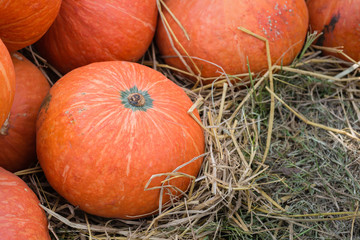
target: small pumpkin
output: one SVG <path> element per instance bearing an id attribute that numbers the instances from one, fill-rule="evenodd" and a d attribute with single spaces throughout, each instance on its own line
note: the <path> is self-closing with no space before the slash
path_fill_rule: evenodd
<path id="1" fill-rule="evenodd" d="M 99 216 L 129 219 L 142 217 L 155 213 L 160 205 L 169 201 L 171 193 L 175 201 L 189 186 L 190 180 L 189 176 L 197 176 L 203 158 L 193 159 L 204 153 L 204 137 L 202 128 L 187 112 L 192 105 L 191 101 L 182 89 L 157 71 L 136 63 L 117 61 L 109 61 L 90 64 L 71 71 L 53 85 L 39 113 L 37 123 L 37 153 L 39 161 L 49 183 L 56 191 L 71 203 L 78 206 L 86 212 Z M 163 174 L 175 171 L 184 174 L 165 182 L 163 195 L 160 190 L 161 182 L 166 179 Z M 154 177 L 147 188 L 147 183 L 153 175 Z M 198 113 L 194 112 L 198 119 Z"/>
<path id="2" fill-rule="evenodd" d="M 148 48 L 154 36 L 158 14 L 156 4 L 156 0 L 125 0 L 119 1 L 97 0 L 63 0 L 59 14 L 54 23 L 42 39 L 38 42 L 36 46 L 40 53 L 60 72 L 65 73 L 75 68 L 94 62 L 112 60 L 117 60 L 136 61 L 142 57 Z"/>
<path id="3" fill-rule="evenodd" d="M 2 0 L 0 6 L 0 37 L 8 48 L 10 52 L 13 52 L 30 45 L 34 43 L 43 36 L 57 16 L 61 4 L 61 0 Z"/>
<path id="4" fill-rule="evenodd" d="M 0 167 L 0 233 L 1 239 L 8 240 L 51 240 L 48 230 L 48 226 L 47 219 L 44 212 L 39 205 L 39 200 L 35 194 L 26 184 L 26 183 L 14 174 Z"/>
<path id="5" fill-rule="evenodd" d="M 5 124 L 0 129 L 0 166 L 12 172 L 18 171 L 27 168 L 31 164 L 36 161 L 36 149 L 35 145 L 36 139 L 36 120 L 42 101 L 47 94 L 50 88 L 49 84 L 40 70 L 32 63 L 19 53 L 12 53 L 12 60 L 14 65 L 16 77 L 16 90 L 13 104 L 11 108 L 10 114 Z"/>
<path id="6" fill-rule="evenodd" d="M 268 68 L 265 42 L 239 30 L 240 26 L 258 35 L 265 37 L 269 41 L 272 63 L 286 65 L 290 64 L 302 48 L 306 36 L 308 25 L 308 11 L 304 0 L 294 0 L 290 1 L 282 0 L 277 1 L 259 0 L 250 1 L 246 0 L 204 0 L 198 1 L 164 0 L 166 7 L 162 7 L 164 17 L 159 19 L 156 37 L 156 43 L 166 63 L 181 70 L 190 72 L 174 50 L 175 48 L 195 75 L 199 75 L 205 78 L 216 77 L 224 73 L 234 75 L 248 72 L 248 61 L 251 71 L 258 72 Z M 168 24 L 168 29 L 164 26 Z M 176 37 L 172 36 L 172 31 Z"/>
<path id="7" fill-rule="evenodd" d="M 360 0 L 308 0 L 307 4 L 309 11 L 311 31 L 316 31 L 322 33 L 315 43 L 318 45 L 328 47 L 343 47 L 343 52 L 356 61 L 360 61 Z M 345 60 L 350 60 L 344 56 L 344 55 L 325 51 L 324 53 L 330 55 L 334 55 Z"/>
<path id="8" fill-rule="evenodd" d="M 15 89 L 15 73 L 14 68 L 9 52 L 4 44 L 0 38 L 0 128 L 8 117 L 14 99 Z"/>

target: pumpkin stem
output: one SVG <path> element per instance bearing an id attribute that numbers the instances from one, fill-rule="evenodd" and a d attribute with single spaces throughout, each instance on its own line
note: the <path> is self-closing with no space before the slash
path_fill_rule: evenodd
<path id="1" fill-rule="evenodd" d="M 9 123 L 10 113 L 7 119 L 6 119 L 4 123 L 0 129 L 0 135 L 6 136 L 7 134 L 8 136 L 9 125 L 10 125 Z"/>
<path id="2" fill-rule="evenodd" d="M 131 93 L 127 98 L 129 103 L 133 106 L 140 107 L 144 106 L 145 104 L 145 100 L 144 96 L 140 93 Z"/>

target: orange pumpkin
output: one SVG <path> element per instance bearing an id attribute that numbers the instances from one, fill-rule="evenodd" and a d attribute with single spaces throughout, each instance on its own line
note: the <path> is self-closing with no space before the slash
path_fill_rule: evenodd
<path id="1" fill-rule="evenodd" d="M 202 161 L 202 157 L 182 167 L 179 166 L 204 153 L 204 138 L 202 129 L 187 112 L 192 105 L 191 101 L 182 89 L 157 71 L 136 63 L 116 61 L 94 63 L 71 71 L 54 84 L 40 111 L 37 122 L 37 153 L 40 164 L 51 186 L 71 203 L 92 214 L 105 217 L 128 218 L 136 218 L 153 214 L 159 207 L 160 189 L 144 190 L 149 179 L 154 175 L 175 171 L 194 176 L 198 174 Z M 175 187 L 165 187 L 162 198 L 162 203 L 168 202 L 171 194 L 178 196 L 189 187 L 190 178 L 183 176 L 164 183 Z M 165 176 L 154 177 L 148 188 L 160 186 Z"/>
<path id="2" fill-rule="evenodd" d="M 47 226 L 47 219 L 44 212 L 39 205 L 39 200 L 32 190 L 20 178 L 0 167 L 0 233 L 1 239 L 8 240 L 50 240 L 50 237 Z"/>
<path id="3" fill-rule="evenodd" d="M 3 43 L 0 38 L 0 128 L 8 117 L 14 99 L 15 89 L 15 73 L 13 64 L 9 53 L 7 49 Z"/>
<path id="4" fill-rule="evenodd" d="M 61 72 L 65 73 L 75 68 L 94 62 L 112 60 L 117 60 L 136 61 L 141 58 L 149 46 L 155 33 L 157 14 L 156 0 L 124 0 L 120 1 L 98 0 L 63 0 L 59 14 L 54 23 L 44 37 L 38 42 L 37 47 L 41 54 L 53 65 Z"/>
<path id="5" fill-rule="evenodd" d="M 0 148 L 2 149 L 0 152 L 0 166 L 12 172 L 18 171 L 26 168 L 36 160 L 36 149 L 35 145 L 36 139 L 36 121 L 38 112 L 42 101 L 49 91 L 50 87 L 46 79 L 39 69 L 32 63 L 19 53 L 12 53 L 12 60 L 14 65 L 16 77 L 16 91 L 14 100 L 8 120 L 0 129 Z"/>
<path id="6" fill-rule="evenodd" d="M 356 61 L 360 61 L 360 0 L 308 0 L 307 3 L 309 11 L 311 31 L 323 32 L 322 34 L 317 40 L 316 44 L 327 47 L 343 47 L 344 54 L 346 54 Z M 324 53 L 334 55 L 345 60 L 349 60 L 344 55 L 328 52 Z"/>
<path id="7" fill-rule="evenodd" d="M 0 37 L 11 53 L 34 43 L 43 36 L 57 16 L 61 4 L 61 0 L 2 0 L 0 6 Z"/>
<path id="8" fill-rule="evenodd" d="M 249 61 L 251 71 L 258 72 L 268 68 L 267 62 L 265 42 L 254 37 L 238 29 L 242 27 L 268 39 L 273 63 L 285 65 L 290 64 L 302 48 L 306 36 L 308 25 L 308 11 L 304 0 L 294 0 L 290 1 L 282 0 L 277 1 L 259 0 L 203 0 L 199 1 L 165 0 L 167 7 L 175 17 L 177 22 L 163 6 L 164 19 L 159 19 L 156 37 L 156 43 L 167 64 L 182 70 L 188 71 L 184 64 L 173 49 L 176 48 L 178 52 L 184 59 L 195 75 L 200 75 L 205 78 L 219 76 L 223 73 L 232 74 L 248 73 L 247 59 Z M 171 30 L 164 28 L 166 20 Z M 188 56 L 194 61 L 200 72 L 194 66 Z M 172 36 L 171 31 L 175 35 L 177 40 Z M 183 51 L 182 47 L 186 50 L 187 54 Z M 172 40 L 168 40 L 170 35 Z"/>

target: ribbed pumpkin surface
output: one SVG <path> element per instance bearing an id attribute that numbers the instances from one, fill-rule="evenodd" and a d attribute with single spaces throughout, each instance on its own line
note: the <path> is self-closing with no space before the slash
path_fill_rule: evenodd
<path id="1" fill-rule="evenodd" d="M 73 69 L 93 62 L 115 60 L 136 61 L 141 58 L 148 48 L 153 38 L 155 31 L 158 13 L 156 5 L 156 0 L 123 0 L 119 1 L 109 0 L 63 0 L 59 14 L 54 23 L 42 39 L 37 43 L 36 47 L 45 58 L 60 72 L 65 73 Z"/>
<path id="2" fill-rule="evenodd" d="M 5 240 L 50 240 L 50 236 L 48 230 L 48 226 L 47 219 L 44 212 L 39 205 L 39 201 L 37 197 L 27 185 L 20 178 L 0 167 L 0 239 Z"/>
<path id="3" fill-rule="evenodd" d="M 53 86 L 40 111 L 37 124 L 37 152 L 40 163 L 50 184 L 58 192 L 74 205 L 78 205 L 87 212 L 106 217 L 133 218 L 140 215 L 148 215 L 159 208 L 160 189 L 144 191 L 145 185 L 154 174 L 168 173 L 204 152 L 204 138 L 202 129 L 187 112 L 193 104 L 183 90 L 160 73 L 150 68 L 135 63 L 115 61 L 96 63 L 75 69 L 66 75 Z M 202 161 L 202 157 L 177 171 L 194 176 L 198 174 Z M 184 191 L 188 188 L 190 180 L 188 177 L 179 177 L 164 184 L 176 186 L 179 190 Z M 149 187 L 159 186 L 164 177 L 155 177 Z M 163 202 L 169 201 L 169 192 L 164 190 Z M 166 187 L 175 195 L 179 195 L 180 191 Z M 137 107 L 132 105 L 137 102 L 145 105 Z M 144 97 L 139 100 L 135 94 L 140 94 Z"/>
<path id="4" fill-rule="evenodd" d="M 16 90 L 14 100 L 7 123 L 0 128 L 0 166 L 11 172 L 19 171 L 28 167 L 34 162 L 36 161 L 36 149 L 35 145 L 36 139 L 35 135 L 36 131 L 36 120 L 42 101 L 49 91 L 50 87 L 45 77 L 42 73 L 34 64 L 18 53 L 12 53 L 12 60 L 14 65 L 16 77 Z"/>
<path id="5" fill-rule="evenodd" d="M 231 74 L 248 73 L 248 63 L 249 62 L 251 71 L 257 72 L 267 69 L 267 62 L 265 42 L 239 30 L 240 26 L 268 39 L 273 63 L 286 65 L 292 62 L 303 46 L 308 26 L 308 11 L 304 0 L 294 0 L 290 1 L 282 0 L 277 1 L 261 0 L 203 0 L 199 1 L 165 0 L 165 4 L 172 14 L 163 6 L 164 19 L 159 19 L 156 41 L 161 53 L 165 58 L 167 64 L 186 71 L 185 65 L 181 62 L 174 49 L 175 47 L 195 74 L 199 74 L 204 77 L 212 77 L 219 76 L 224 73 Z M 200 72 L 194 66 L 187 56 L 184 50 L 192 57 Z M 165 18 L 171 30 L 166 31 Z M 169 36 L 173 38 L 169 42 Z M 172 35 L 176 35 L 176 40 Z"/>
<path id="6" fill-rule="evenodd" d="M 34 43 L 43 36 L 55 19 L 59 11 L 61 3 L 61 0 L 2 0 L 0 3 L 0 37 L 11 53 Z"/>
<path id="7" fill-rule="evenodd" d="M 6 119 L 7 119 L 13 102 L 15 91 L 15 73 L 13 64 L 11 58 L 7 49 L 3 43 L 0 38 L 0 128 L 4 123 Z"/>

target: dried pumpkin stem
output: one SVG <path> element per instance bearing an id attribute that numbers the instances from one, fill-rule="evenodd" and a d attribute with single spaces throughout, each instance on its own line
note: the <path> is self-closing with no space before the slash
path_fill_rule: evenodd
<path id="1" fill-rule="evenodd" d="M 129 94 L 128 98 L 127 98 L 129 103 L 133 106 L 140 107 L 144 106 L 146 102 L 145 99 L 145 98 L 142 94 L 138 93 L 131 93 L 133 94 Z"/>

